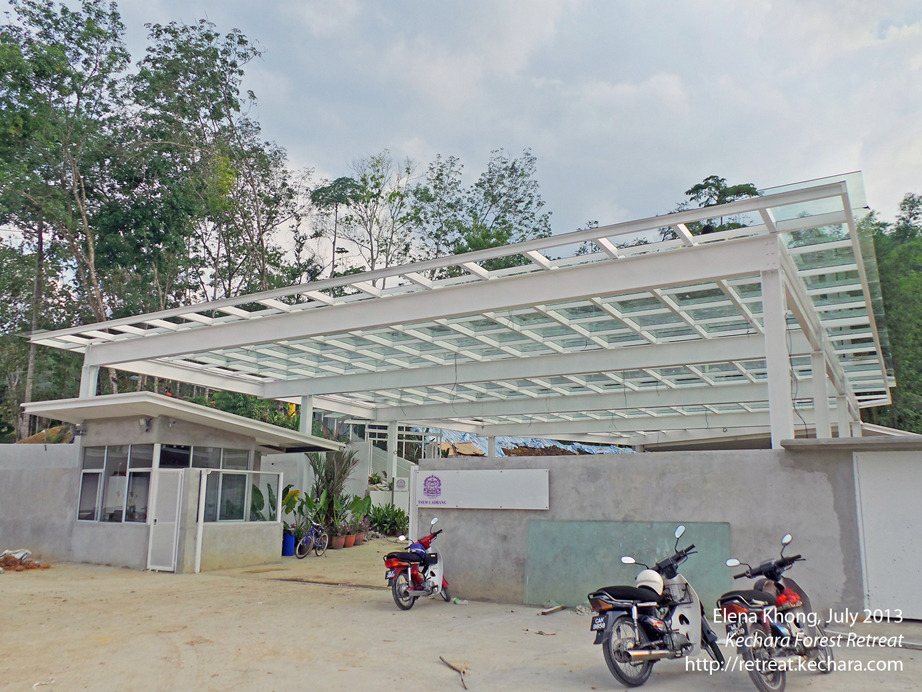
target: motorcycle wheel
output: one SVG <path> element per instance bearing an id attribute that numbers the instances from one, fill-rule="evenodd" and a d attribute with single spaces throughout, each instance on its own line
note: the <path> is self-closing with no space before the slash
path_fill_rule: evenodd
<path id="1" fill-rule="evenodd" d="M 817 667 L 819 673 L 826 674 L 833 672 L 833 665 L 834 657 L 832 647 L 828 645 L 818 647 L 811 652 L 811 657 L 817 660 Z M 819 638 L 828 640 L 828 636 L 823 626 L 817 623 L 816 628 Z"/>
<path id="2" fill-rule="evenodd" d="M 440 593 L 444 601 L 449 602 L 451 601 L 451 595 L 449 590 L 447 587 L 443 587 Z"/>
<path id="3" fill-rule="evenodd" d="M 412 608 L 418 598 L 407 593 L 410 586 L 406 571 L 397 575 L 392 584 L 392 594 L 394 602 L 401 610 L 408 610 Z"/>
<path id="4" fill-rule="evenodd" d="M 769 640 L 770 633 L 762 624 L 754 624 L 744 632 L 744 641 L 750 642 L 751 646 L 742 647 L 742 656 L 747 665 L 748 673 L 756 688 L 762 692 L 783 692 L 786 684 L 786 671 L 778 667 L 778 661 L 772 657 Z"/>
<path id="5" fill-rule="evenodd" d="M 318 557 L 323 555 L 326 551 L 329 544 L 329 535 L 325 532 L 319 536 L 314 545 L 314 552 Z"/>
<path id="6" fill-rule="evenodd" d="M 649 642 L 642 628 L 635 634 L 633 621 L 628 615 L 621 615 L 615 619 L 610 636 L 602 644 L 605 660 L 610 671 L 617 680 L 628 687 L 637 687 L 643 685 L 648 679 L 651 673 L 654 661 L 646 661 L 639 663 L 622 662 L 618 660 L 617 652 L 629 649 L 637 648 Z"/>
<path id="7" fill-rule="evenodd" d="M 296 544 L 295 550 L 295 554 L 298 559 L 303 559 L 309 554 L 314 544 L 313 536 L 309 534 Z"/>

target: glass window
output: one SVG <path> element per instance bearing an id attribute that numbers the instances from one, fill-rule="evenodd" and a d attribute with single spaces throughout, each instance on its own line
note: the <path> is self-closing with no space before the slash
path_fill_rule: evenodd
<path id="1" fill-rule="evenodd" d="M 103 483 L 103 499 L 100 520 L 107 522 L 121 522 L 123 518 L 123 511 L 125 502 L 127 485 L 128 445 L 112 446 L 107 447 L 106 465 Z"/>
<path id="2" fill-rule="evenodd" d="M 190 447 L 177 445 L 161 445 L 160 460 L 159 464 L 160 468 L 186 468 L 190 466 Z"/>
<path id="3" fill-rule="evenodd" d="M 221 466 L 221 448 L 200 447 L 194 446 L 192 452 L 192 467 L 197 468 L 206 468 L 219 469 Z"/>
<path id="4" fill-rule="evenodd" d="M 104 467 L 106 447 L 88 447 L 84 449 L 83 470 L 102 470 Z"/>
<path id="5" fill-rule="evenodd" d="M 131 445 L 129 467 L 132 469 L 148 469 L 152 468 L 153 452 L 153 445 Z"/>
<path id="6" fill-rule="evenodd" d="M 97 514 L 97 508 L 99 481 L 102 473 L 82 473 L 80 495 L 78 509 L 78 520 L 96 521 L 98 519 Z"/>
<path id="7" fill-rule="evenodd" d="M 222 478 L 221 485 L 221 503 L 220 520 L 244 520 L 244 514 L 247 478 L 245 474 L 221 474 Z"/>
<path id="8" fill-rule="evenodd" d="M 220 473 L 212 473 L 207 476 L 205 503 L 205 508 L 204 521 L 209 522 L 217 521 L 218 494 Z"/>
<path id="9" fill-rule="evenodd" d="M 225 449 L 223 452 L 223 468 L 235 470 L 247 470 L 249 454 L 248 450 L 239 450 Z"/>
<path id="10" fill-rule="evenodd" d="M 150 473 L 146 472 L 140 473 L 136 472 L 132 472 L 129 478 L 126 507 L 125 516 L 125 521 L 145 523 L 147 520 L 150 485 Z"/>

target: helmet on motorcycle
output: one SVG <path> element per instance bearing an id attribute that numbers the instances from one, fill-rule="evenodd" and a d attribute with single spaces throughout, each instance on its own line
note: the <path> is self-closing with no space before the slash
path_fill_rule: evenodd
<path id="1" fill-rule="evenodd" d="M 658 596 L 662 595 L 664 588 L 664 582 L 662 576 L 657 572 L 651 569 L 645 569 L 638 574 L 636 578 L 636 587 L 647 587 L 653 590 Z"/>

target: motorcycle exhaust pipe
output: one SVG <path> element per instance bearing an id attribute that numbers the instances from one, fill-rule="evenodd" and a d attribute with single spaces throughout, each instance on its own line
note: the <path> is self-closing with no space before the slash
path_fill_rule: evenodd
<path id="1" fill-rule="evenodd" d="M 628 650 L 621 653 L 629 654 L 630 662 L 645 661 L 654 661 L 666 658 L 670 658 L 674 657 L 675 653 L 669 650 Z"/>

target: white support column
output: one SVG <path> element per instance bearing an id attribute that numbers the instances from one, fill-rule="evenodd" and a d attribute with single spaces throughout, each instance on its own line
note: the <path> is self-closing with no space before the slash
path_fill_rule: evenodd
<path id="1" fill-rule="evenodd" d="M 825 355 L 820 351 L 813 351 L 811 355 L 813 398 L 815 417 L 816 438 L 821 439 L 831 438 L 830 412 L 827 388 L 827 377 Z"/>
<path id="2" fill-rule="evenodd" d="M 761 274 L 763 312 L 765 328 L 765 343 L 768 378 L 769 402 L 772 449 L 781 449 L 781 440 L 794 438 L 793 404 L 791 392 L 791 371 L 787 340 L 787 328 L 785 314 L 785 294 L 780 270 L 763 270 Z"/>
<path id="3" fill-rule="evenodd" d="M 488 442 L 488 449 L 487 456 L 490 458 L 496 458 L 496 436 L 488 436 L 487 440 Z"/>
<path id="4" fill-rule="evenodd" d="M 412 540 L 416 540 L 419 535 L 419 521 L 417 499 L 417 493 L 418 475 L 419 469 L 417 465 L 411 465 L 410 469 L 409 484 L 409 500 L 408 515 L 409 519 L 408 526 L 408 537 Z"/>
<path id="5" fill-rule="evenodd" d="M 311 435 L 312 431 L 313 409 L 313 403 L 314 397 L 311 395 L 301 396 L 300 411 L 299 433 Z"/>
<path id="6" fill-rule="evenodd" d="M 398 425 L 398 421 L 392 421 L 388 423 L 387 444 L 388 470 L 387 470 L 389 482 L 393 483 L 392 500 L 396 506 L 393 494 L 396 490 L 397 458 L 397 447 Z"/>
<path id="7" fill-rule="evenodd" d="M 841 395 L 836 398 L 836 407 L 838 430 L 838 437 L 852 437 L 851 424 L 851 418 L 848 409 L 847 396 Z"/>
<path id="8" fill-rule="evenodd" d="M 97 393 L 99 372 L 99 366 L 91 365 L 84 365 L 81 372 L 81 378 L 79 392 L 79 398 L 86 398 L 95 397 Z"/>

